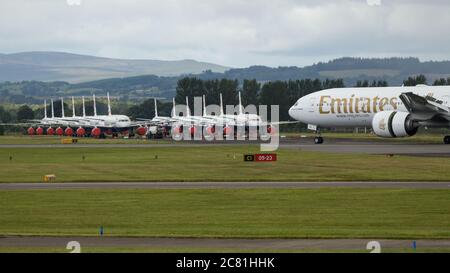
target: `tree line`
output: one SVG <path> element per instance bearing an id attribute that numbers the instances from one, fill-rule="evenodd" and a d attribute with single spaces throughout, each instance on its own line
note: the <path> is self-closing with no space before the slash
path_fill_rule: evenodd
<path id="1" fill-rule="evenodd" d="M 219 93 L 223 96 L 224 105 L 238 105 L 238 92 L 242 93 L 242 101 L 244 106 L 250 105 L 279 105 L 280 115 L 280 120 L 289 120 L 288 110 L 299 98 L 314 92 L 325 89 L 346 87 L 342 79 L 332 80 L 310 79 L 260 82 L 255 79 L 247 79 L 242 81 L 226 79 L 213 79 L 207 80 L 194 77 L 184 77 L 177 82 L 175 99 L 178 104 L 185 104 L 185 97 L 189 97 L 189 106 L 193 109 L 193 98 L 205 95 L 207 104 L 214 104 L 219 105 Z M 44 115 L 44 106 L 33 110 L 26 104 L 14 110 L 7 110 L 0 105 L 0 123 L 13 123 L 33 119 L 41 119 Z M 153 99 L 147 99 L 140 104 L 132 105 L 121 103 L 113 104 L 112 111 L 116 114 L 125 114 L 133 118 L 153 118 L 155 114 Z M 158 106 L 159 116 L 170 116 L 173 103 L 169 100 L 164 101 L 158 100 Z M 423 74 L 404 79 L 403 86 L 414 86 L 420 84 L 427 84 L 427 79 Z M 380 87 L 389 86 L 386 81 L 366 81 L 357 81 L 355 87 Z M 106 103 L 97 100 L 98 113 L 106 113 L 107 109 Z M 434 80 L 433 85 L 450 85 L 450 78 Z M 54 101 L 55 116 L 61 116 L 61 101 Z M 86 115 L 93 115 L 93 106 L 91 101 L 86 101 Z M 66 116 L 72 116 L 71 106 L 64 102 Z M 82 109 L 80 104 L 76 104 L 76 114 L 81 115 Z M 50 117 L 51 112 L 48 104 L 46 116 Z M 0 133 L 5 129 L 1 128 Z"/>

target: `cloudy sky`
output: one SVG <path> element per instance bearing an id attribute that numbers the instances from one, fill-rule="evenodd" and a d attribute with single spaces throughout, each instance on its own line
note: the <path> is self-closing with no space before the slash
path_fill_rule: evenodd
<path id="1" fill-rule="evenodd" d="M 313 0 L 159 0 L 0 0 L 0 53 L 9 53 L 27 51 L 63 51 L 107 57 L 122 58 L 176 60 L 181 59 L 193 59 L 221 64 L 234 67 L 241 67 L 258 64 L 272 66 L 296 65 L 301 66 L 344 56 L 378 57 L 393 56 L 416 56 L 424 60 L 435 60 L 450 59 L 450 0 L 423 1 L 415 0 L 337 0 L 333 1 Z"/>

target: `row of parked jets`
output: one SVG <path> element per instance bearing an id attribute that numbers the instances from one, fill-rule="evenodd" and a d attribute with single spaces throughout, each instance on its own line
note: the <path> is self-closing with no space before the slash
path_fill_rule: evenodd
<path id="1" fill-rule="evenodd" d="M 242 104 L 240 91 L 239 98 L 238 113 L 228 114 L 224 113 L 222 94 L 220 94 L 220 112 L 216 115 L 207 114 L 205 96 L 202 97 L 202 116 L 193 116 L 189 107 L 188 97 L 186 97 L 186 106 L 177 106 L 173 98 L 173 106 L 170 117 L 158 116 L 157 102 L 154 98 L 155 112 L 155 116 L 151 119 L 146 119 L 140 118 L 133 122 L 127 115 L 116 115 L 111 113 L 111 105 L 109 93 L 107 93 L 107 103 L 108 111 L 107 115 L 97 115 L 96 98 L 93 94 L 93 116 L 86 115 L 85 100 L 84 95 L 82 98 L 82 116 L 77 116 L 75 110 L 75 98 L 72 96 L 72 116 L 66 116 L 64 110 L 64 99 L 61 97 L 61 116 L 55 118 L 54 103 L 52 98 L 50 103 L 51 111 L 51 117 L 47 116 L 47 100 L 44 101 L 44 118 L 40 120 L 30 120 L 24 123 L 2 124 L 5 125 L 28 127 L 27 134 L 32 135 L 52 135 L 85 137 L 83 136 L 100 137 L 107 135 L 128 135 L 131 130 L 140 136 L 145 136 L 150 134 L 157 135 L 158 133 L 167 134 L 178 134 L 189 133 L 192 137 L 198 132 L 204 129 L 209 134 L 214 134 L 222 131 L 224 136 L 229 136 L 237 131 L 236 127 L 250 127 L 265 128 L 265 134 L 270 135 L 274 133 L 277 127 L 281 124 L 293 123 L 289 121 L 269 123 L 263 121 L 261 117 L 256 114 L 245 113 Z M 183 117 L 178 114 L 183 112 Z"/>
<path id="2" fill-rule="evenodd" d="M 308 124 L 308 129 L 316 132 L 315 143 L 320 144 L 324 142 L 321 132 L 321 128 L 351 128 L 370 127 L 377 136 L 386 138 L 407 137 L 415 135 L 420 127 L 450 129 L 450 86 L 433 86 L 419 85 L 411 87 L 338 88 L 319 91 L 300 98 L 289 110 L 289 115 L 298 122 Z M 174 99 L 171 117 L 159 117 L 155 99 L 155 117 L 151 119 L 140 119 L 132 122 L 129 117 L 122 115 L 112 115 L 110 101 L 108 93 L 108 115 L 97 115 L 94 94 L 94 116 L 86 116 L 83 96 L 83 116 L 76 116 L 74 109 L 71 117 L 65 117 L 63 111 L 61 117 L 55 117 L 52 103 L 51 118 L 47 117 L 46 110 L 44 119 L 33 122 L 28 129 L 28 134 L 69 135 L 83 136 L 87 135 L 98 137 L 106 132 L 110 133 L 127 132 L 132 129 L 136 129 L 136 133 L 142 136 L 152 133 L 156 133 L 160 128 L 170 128 L 174 134 L 186 133 L 195 134 L 199 128 L 204 129 L 209 134 L 221 134 L 228 135 L 233 132 L 236 127 L 257 127 L 259 133 L 271 135 L 275 133 L 279 124 L 294 123 L 290 121 L 274 122 L 264 122 L 260 115 L 244 113 L 241 101 L 241 96 L 239 92 L 239 103 L 237 113 L 224 114 L 222 97 L 220 93 L 220 109 L 217 115 L 207 114 L 204 95 L 202 115 L 191 115 L 187 97 L 184 115 L 179 117 Z M 450 144 L 450 135 L 443 138 L 445 144 Z M 72 97 L 72 108 L 75 109 L 74 101 Z"/>

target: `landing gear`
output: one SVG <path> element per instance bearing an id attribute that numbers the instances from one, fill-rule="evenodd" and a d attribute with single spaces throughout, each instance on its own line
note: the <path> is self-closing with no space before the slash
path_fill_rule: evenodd
<path id="1" fill-rule="evenodd" d="M 314 143 L 317 144 L 322 144 L 324 141 L 323 137 L 319 136 L 316 136 L 314 139 Z"/>
<path id="2" fill-rule="evenodd" d="M 316 135 L 314 139 L 314 143 L 317 144 L 323 144 L 324 140 L 319 129 L 317 128 L 316 132 L 315 130 Z"/>
<path id="3" fill-rule="evenodd" d="M 444 144 L 450 144 L 450 136 L 445 136 L 443 142 L 444 140 Z"/>

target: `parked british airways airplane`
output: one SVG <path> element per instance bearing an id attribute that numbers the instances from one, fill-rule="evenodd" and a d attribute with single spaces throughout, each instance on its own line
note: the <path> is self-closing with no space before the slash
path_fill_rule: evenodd
<path id="1" fill-rule="evenodd" d="M 412 136 L 416 134 L 419 127 L 442 128 L 450 128 L 450 86 L 433 86 L 420 85 L 413 87 L 385 87 L 363 88 L 344 88 L 324 90 L 310 94 L 301 98 L 290 108 L 289 113 L 292 118 L 307 124 L 309 129 L 316 131 L 315 144 L 323 144 L 323 139 L 320 134 L 320 128 L 334 128 L 343 127 L 347 128 L 372 127 L 375 134 L 380 137 L 391 138 Z M 450 144 L 450 136 L 444 136 L 444 144 Z"/>

